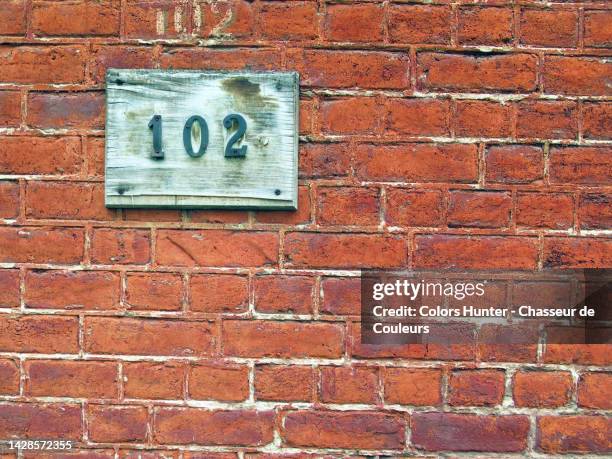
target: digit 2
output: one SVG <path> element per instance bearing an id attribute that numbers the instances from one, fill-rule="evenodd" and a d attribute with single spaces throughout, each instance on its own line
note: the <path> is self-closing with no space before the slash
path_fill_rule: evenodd
<path id="1" fill-rule="evenodd" d="M 225 149 L 225 157 L 246 157 L 247 146 L 243 145 L 239 148 L 234 148 L 234 144 L 244 136 L 247 128 L 247 124 L 244 118 L 238 114 L 230 114 L 225 117 L 223 124 L 226 129 L 231 129 L 236 121 L 238 126 L 236 131 L 229 139 Z"/>

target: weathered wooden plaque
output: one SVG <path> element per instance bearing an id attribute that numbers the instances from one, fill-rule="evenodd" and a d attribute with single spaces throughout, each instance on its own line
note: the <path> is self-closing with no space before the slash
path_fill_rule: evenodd
<path id="1" fill-rule="evenodd" d="M 192 208 L 240 208 L 297 209 L 298 127 L 298 75 L 294 72 L 229 72 L 109 69 L 107 73 L 107 98 L 105 198 L 107 207 Z"/>

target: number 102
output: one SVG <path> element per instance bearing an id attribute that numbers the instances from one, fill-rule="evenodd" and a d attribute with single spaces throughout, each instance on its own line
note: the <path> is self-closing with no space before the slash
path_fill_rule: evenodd
<path id="1" fill-rule="evenodd" d="M 208 126 L 204 118 L 198 115 L 193 115 L 186 121 L 183 131 L 183 145 L 188 155 L 195 158 L 203 155 L 206 151 L 209 141 L 209 133 Z M 223 126 L 229 130 L 236 124 L 237 128 L 233 135 L 229 138 L 226 146 L 224 156 L 230 158 L 235 158 L 246 157 L 247 146 L 243 145 L 239 148 L 234 147 L 235 143 L 245 136 L 247 124 L 243 116 L 236 114 L 228 114 L 223 121 Z M 161 115 L 154 115 L 147 126 L 152 130 L 153 138 L 153 151 L 150 156 L 154 159 L 164 159 L 164 153 L 162 147 L 162 119 Z M 191 137 L 192 127 L 196 122 L 200 129 L 200 145 L 197 151 L 194 151 Z"/>

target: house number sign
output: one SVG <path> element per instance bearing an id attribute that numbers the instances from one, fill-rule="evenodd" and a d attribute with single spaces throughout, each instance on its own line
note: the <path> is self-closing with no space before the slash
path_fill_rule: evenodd
<path id="1" fill-rule="evenodd" d="M 154 70 L 128 70 L 110 69 L 107 73 L 107 101 L 105 197 L 107 207 L 192 208 L 234 208 L 297 209 L 298 89 L 298 75 L 293 72 L 225 72 Z"/>

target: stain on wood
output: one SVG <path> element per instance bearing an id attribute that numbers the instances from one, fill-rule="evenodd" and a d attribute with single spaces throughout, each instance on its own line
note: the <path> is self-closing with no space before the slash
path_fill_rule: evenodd
<path id="1" fill-rule="evenodd" d="M 298 125 L 299 80 L 296 72 L 222 72 L 158 70 L 109 69 L 107 73 L 107 105 L 105 194 L 107 207 L 176 208 L 230 208 L 297 209 Z M 187 155 L 183 142 L 184 125 L 192 115 L 203 116 L 209 131 L 209 142 L 205 153 L 198 158 Z M 247 132 L 233 147 L 248 146 L 245 158 L 229 158 L 224 155 L 225 148 L 236 127 L 227 130 L 222 123 L 228 114 L 240 114 L 247 122 Z M 162 159 L 152 159 L 153 136 L 148 124 L 154 115 L 162 115 Z M 196 152 L 202 139 L 200 126 L 194 122 L 191 133 L 192 145 Z"/>

